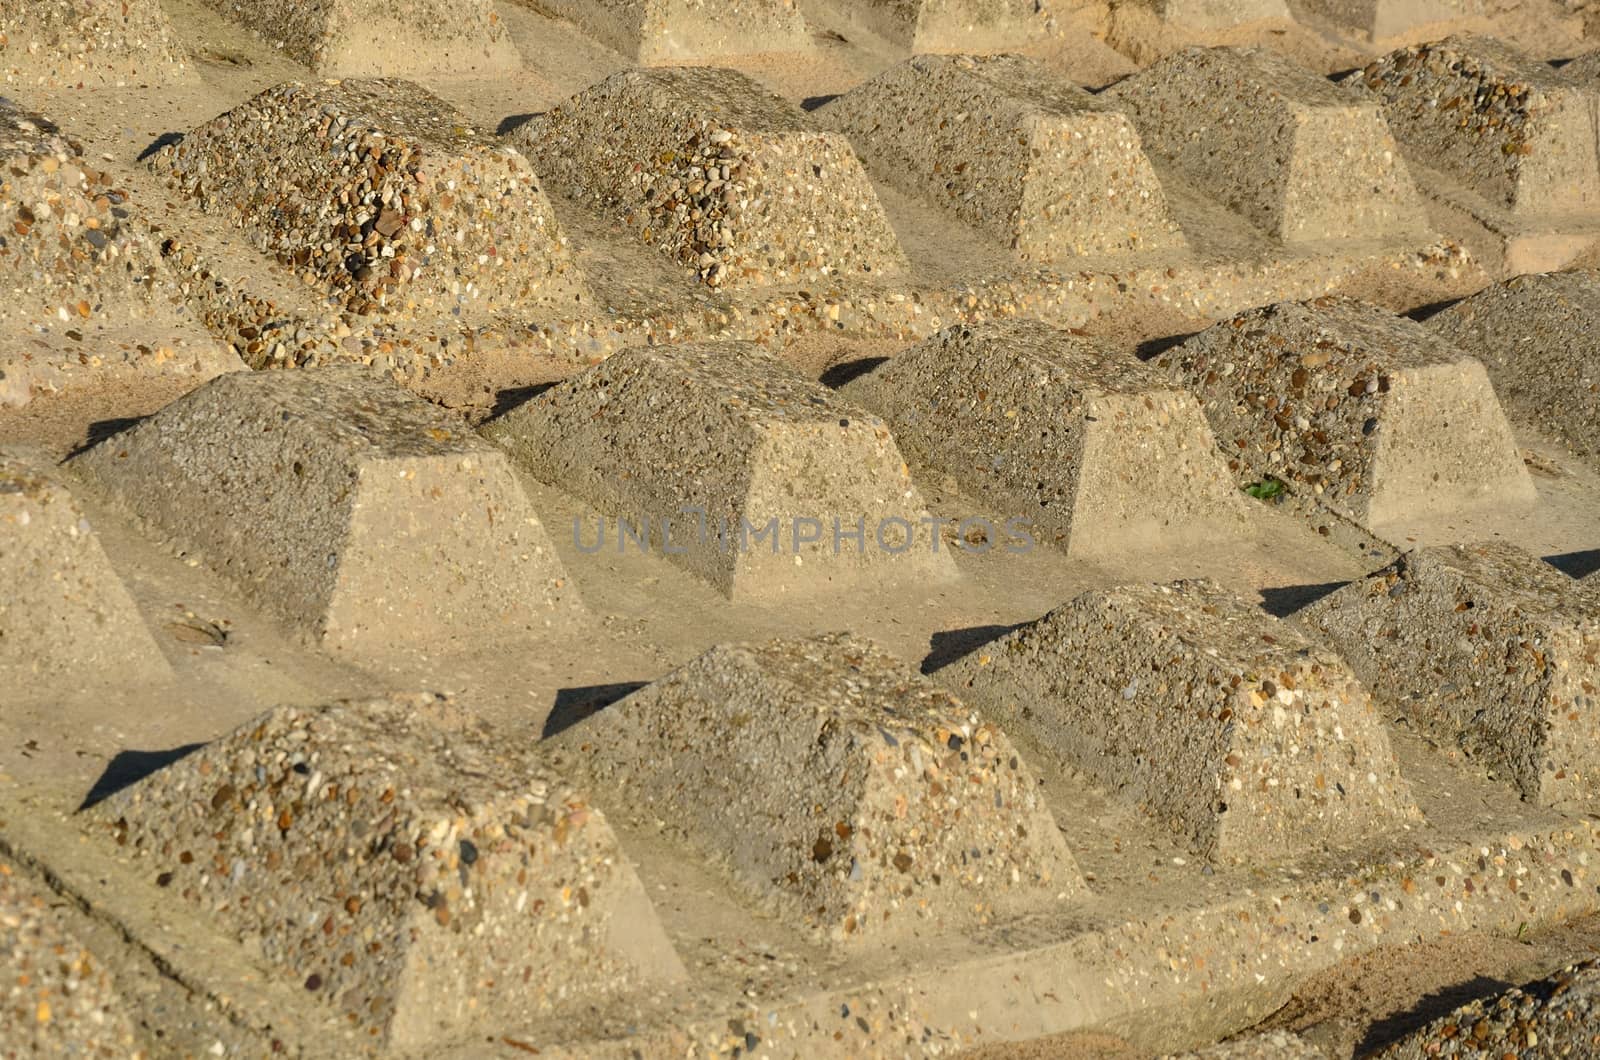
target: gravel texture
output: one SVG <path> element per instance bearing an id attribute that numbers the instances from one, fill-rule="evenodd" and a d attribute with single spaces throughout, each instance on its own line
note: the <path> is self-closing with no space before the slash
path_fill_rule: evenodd
<path id="1" fill-rule="evenodd" d="M 1038 782 L 1001 731 L 870 641 L 837 634 L 752 645 L 720 645 L 557 738 L 557 759 L 609 804 L 676 820 L 694 844 L 775 913 L 836 944 L 871 945 L 971 929 L 1000 916 L 1046 908 L 1083 891 L 1078 870 L 1038 791 Z"/>
<path id="2" fill-rule="evenodd" d="M 1340 298 L 1301 303 L 1284 303 L 1242 313 L 1213 326 L 1162 355 L 1157 362 L 1198 397 L 1241 485 L 1276 480 L 1365 525 L 1480 508 L 1525 506 L 1535 500 L 1535 490 L 1483 365 L 1419 324 L 1367 305 Z"/>
<path id="3" fill-rule="evenodd" d="M 1464 1006 L 1406 1037 L 1403 1041 L 1374 1054 L 1374 1060 L 1420 1060 L 1436 1058 L 1568 1058 L 1576 1060 L 1600 1055 L 1600 962 L 1593 960 L 1570 966 L 1549 977 Z"/>
<path id="4" fill-rule="evenodd" d="M 1329 846 L 1370 844 L 1384 832 L 1422 823 L 1367 691 L 1340 657 L 1209 581 L 1189 581 L 1163 585 L 1136 585 L 1086 593 L 934 675 L 996 722 L 1028 736 L 1058 762 L 1091 775 L 1167 825 L 1196 853 L 1216 860 L 1264 864 Z"/>
<path id="5" fill-rule="evenodd" d="M 532 511 L 505 458 L 457 419 L 365 369 L 343 367 L 229 375 L 199 389 L 124 433 L 112 436 L 69 462 L 69 468 L 94 482 L 152 529 L 175 539 L 296 631 L 332 649 L 371 651 L 528 635 L 576 621 L 581 611 L 539 517 Z"/>
<path id="6" fill-rule="evenodd" d="M 894 67 L 821 108 L 818 120 L 846 132 L 875 175 L 926 199 L 1010 246 L 1025 261 L 1053 262 L 1145 249 L 1181 252 L 1185 242 L 1129 118 L 1032 60 L 1012 55 L 989 57 L 921 55 Z"/>
<path id="7" fill-rule="evenodd" d="M 189 83 L 195 76 L 158 0 L 0 0 L 0 84 L 15 87 L 118 87 L 135 82 L 146 84 Z"/>
<path id="8" fill-rule="evenodd" d="M 1104 97 L 1130 112 L 1147 151 L 1275 238 L 1290 244 L 1345 239 L 1401 239 L 1421 236 L 1431 229 L 1413 180 L 1375 102 L 1263 49 L 1191 48 L 1168 57 L 1112 86 Z"/>
<path id="9" fill-rule="evenodd" d="M 1516 786 L 1526 799 L 1546 804 L 1600 795 L 1600 725 L 1597 721 L 1596 683 L 1600 683 L 1600 586 L 1581 583 L 1512 545 L 1497 542 L 1424 548 L 1403 556 L 1399 561 L 1312 604 L 1296 618 L 1342 653 L 1389 710 L 1398 711 L 1410 724 L 1478 758 L 1501 779 Z"/>
<path id="10" fill-rule="evenodd" d="M 1025 520 L 1032 537 L 1078 557 L 1127 549 L 1133 541 L 1149 549 L 1246 538 L 1251 533 L 1249 503 L 1233 483 L 1197 401 L 1135 358 L 1035 321 L 1013 322 L 953 327 L 899 355 L 841 388 L 840 395 L 883 416 L 922 481 L 936 481 L 946 473 L 1005 517 Z"/>

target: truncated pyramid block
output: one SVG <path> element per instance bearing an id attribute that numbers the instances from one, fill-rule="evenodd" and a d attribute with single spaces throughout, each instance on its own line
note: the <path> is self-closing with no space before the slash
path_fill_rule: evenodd
<path id="1" fill-rule="evenodd" d="M 1139 361 L 1035 321 L 956 326 L 900 355 L 841 389 L 841 395 L 882 415 L 910 460 L 933 476 L 946 472 L 993 508 L 1026 519 L 1031 536 L 1080 556 L 1248 537 L 1249 504 L 1230 478 L 1197 400 Z"/>
<path id="2" fill-rule="evenodd" d="M 1334 85 L 1291 61 L 1261 49 L 1193 48 L 1167 57 L 1106 90 L 1105 97 L 1130 110 L 1150 156 L 1171 165 L 1202 190 L 1285 243 L 1380 238 L 1389 240 L 1426 235 L 1428 226 L 1422 202 L 1377 105 L 1369 98 Z"/>
<path id="3" fill-rule="evenodd" d="M 683 969 L 604 816 L 521 744 L 475 729 L 459 708 L 423 696 L 312 708 L 285 707 L 271 711 L 86 810 L 92 825 L 115 840 L 121 856 L 178 900 L 201 910 L 220 931 L 253 941 L 270 972 L 334 1010 L 354 1033 L 394 1052 L 420 1049 L 436 1040 L 553 1012 L 580 1010 L 604 998 L 681 978 Z"/>
<path id="4" fill-rule="evenodd" d="M 1508 544 L 1496 542 L 1419 549 L 1393 564 L 1314 603 L 1296 617 L 1341 652 L 1377 696 L 1397 706 L 1420 727 L 1483 758 L 1528 799 L 1542 804 L 1600 795 L 1600 721 L 1595 708 L 1600 676 L 1600 592 Z"/>
<path id="5" fill-rule="evenodd" d="M 1392 38 L 1416 27 L 1486 15 L 1493 9 L 1485 0 L 1295 0 L 1295 11 L 1315 22 L 1325 22 L 1339 28 L 1361 34 L 1368 40 L 1379 41 Z"/>
<path id="6" fill-rule="evenodd" d="M 1158 362 L 1200 397 L 1213 430 L 1241 484 L 1276 479 L 1365 525 L 1405 520 L 1477 507 L 1531 504 L 1537 496 L 1484 367 L 1419 324 L 1376 307 L 1344 299 L 1329 298 L 1254 309 L 1217 324 L 1163 355 Z"/>
<path id="7" fill-rule="evenodd" d="M 21 880 L 10 865 L 0 860 L 0 1040 L 8 1057 L 31 1058 L 103 1057 L 136 1058 L 146 1055 L 131 1018 L 106 967 L 61 923 L 57 909 L 61 899 Z"/>
<path id="8" fill-rule="evenodd" d="M 722 645 L 557 737 L 558 759 L 602 796 L 676 823 L 750 892 L 773 906 L 779 915 L 839 944 L 869 944 L 959 931 L 1082 893 L 1082 880 L 1042 797 L 1038 782 L 1002 732 L 869 641 L 838 634 L 753 645 Z"/>
<path id="9" fill-rule="evenodd" d="M 1020 46 L 1044 31 L 1037 0 L 853 0 L 840 6 L 853 19 L 891 42 L 916 52 L 1008 48 Z"/>
<path id="10" fill-rule="evenodd" d="M 1600 317 L 1600 274 L 1587 270 L 1522 276 L 1494 285 L 1430 318 L 1427 324 L 1443 337 L 1482 361 L 1502 402 L 1515 418 L 1535 423 L 1584 457 L 1600 456 L 1600 336 L 1593 330 Z"/>
<path id="11" fill-rule="evenodd" d="M 940 671 L 935 677 L 1000 724 L 1022 734 L 1068 766 L 1085 771 L 1163 821 L 1201 853 L 1223 860 L 1263 863 L 1327 845 L 1344 845 L 1421 820 L 1367 692 L 1340 658 L 1208 580 L 1092 591 Z"/>
<path id="12" fill-rule="evenodd" d="M 737 71 L 700 67 L 623 71 L 521 127 L 510 137 L 529 154 L 545 177 L 611 216 L 715 287 L 742 287 L 821 280 L 859 281 L 903 270 L 907 263 L 874 190 L 844 134 L 821 130 L 805 113 Z"/>
<path id="13" fill-rule="evenodd" d="M 531 301 L 577 312 L 583 281 L 533 170 L 522 155 L 477 132 L 456 109 L 411 82 L 380 79 L 279 85 L 205 124 L 152 157 L 151 166 L 202 207 L 242 228 L 254 244 L 355 312 L 478 319 L 509 311 L 532 312 Z"/>
<path id="14" fill-rule="evenodd" d="M 0 0 L 0 84 L 53 87 L 96 86 L 134 82 L 157 85 L 193 79 L 159 0 Z"/>
<path id="15" fill-rule="evenodd" d="M 46 693 L 65 678 L 115 678 L 120 684 L 156 680 L 171 673 L 135 605 L 106 556 L 90 524 L 68 490 L 43 459 L 0 446 L 0 587 L 0 680 L 13 694 Z"/>
<path id="16" fill-rule="evenodd" d="M 647 539 L 671 560 L 733 598 L 843 591 L 882 578 L 948 580 L 956 575 L 949 551 L 930 533 L 931 521 L 886 425 L 784 365 L 752 343 L 707 343 L 626 349 L 585 373 L 561 383 L 488 425 L 485 432 L 535 477 L 582 498 L 604 515 L 597 530 L 575 525 L 580 549 L 596 552 Z"/>
<path id="17" fill-rule="evenodd" d="M 1466 1057 L 1474 1054 L 1528 1057 L 1586 1057 L 1600 1052 L 1600 960 L 1590 959 L 1493 996 L 1476 998 L 1414 1031 L 1375 1054 L 1383 1060 L 1431 1060 L 1442 1057 Z"/>
<path id="18" fill-rule="evenodd" d="M 1026 260 L 1049 262 L 1080 256 L 1185 246 L 1159 183 L 1128 117 L 1029 60 L 1016 56 L 979 57 L 922 55 L 898 65 L 820 109 L 818 119 L 849 134 L 861 156 L 887 180 L 932 201 L 1010 245 Z"/>
<path id="19" fill-rule="evenodd" d="M 113 176 L 96 168 L 77 145 L 46 120 L 0 97 L 0 287 L 0 324 L 7 338 L 0 346 L 0 408 L 25 406 L 35 399 L 82 387 L 154 387 L 170 397 L 218 374 L 243 367 L 236 355 L 217 345 L 203 327 L 182 312 L 177 287 L 160 260 L 156 243 Z"/>
<path id="20" fill-rule="evenodd" d="M 547 0 L 538 5 L 573 21 L 587 32 L 628 57 L 644 63 L 679 61 L 777 51 L 804 51 L 810 47 L 809 32 L 794 0 Z"/>
<path id="21" fill-rule="evenodd" d="M 319 74 L 358 77 L 436 73 L 458 76 L 465 72 L 486 73 L 519 69 L 521 60 L 491 0 L 220 0 L 202 1 L 259 34 L 263 39 Z"/>
<path id="22" fill-rule="evenodd" d="M 530 507 L 503 455 L 450 416 L 375 374 L 354 367 L 226 375 L 75 458 L 70 464 L 150 525 L 199 556 L 294 629 L 331 648 L 371 651 L 530 634 L 576 620 L 581 613 L 544 529 Z"/>
<path id="23" fill-rule="evenodd" d="M 1518 218 L 1560 216 L 1600 209 L 1600 169 L 1589 94 L 1544 63 L 1495 40 L 1464 36 L 1400 49 L 1352 74 L 1348 81 L 1364 88 L 1379 102 L 1394 134 L 1419 162 L 1444 171 L 1496 206 L 1510 209 Z"/>
<path id="24" fill-rule="evenodd" d="M 1284 0 L 1147 0 L 1150 7 L 1168 24 L 1194 30 L 1226 30 L 1235 26 L 1265 19 L 1290 20 L 1291 14 Z"/>

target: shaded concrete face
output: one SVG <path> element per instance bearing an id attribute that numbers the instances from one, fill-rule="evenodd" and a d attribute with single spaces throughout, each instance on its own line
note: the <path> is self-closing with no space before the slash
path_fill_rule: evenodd
<path id="1" fill-rule="evenodd" d="M 842 388 L 841 394 L 883 416 L 925 481 L 948 474 L 1009 517 L 1024 518 L 1037 539 L 1083 557 L 1138 546 L 1154 549 L 1249 537 L 1248 504 L 1231 481 L 1197 401 L 1139 362 L 1034 321 L 951 328 Z"/>
<path id="2" fill-rule="evenodd" d="M 158 531 L 178 537 L 298 633 L 330 648 L 375 652 L 442 639 L 541 635 L 578 619 L 581 610 L 541 523 L 530 508 L 501 453 L 434 408 L 363 369 L 332 368 L 294 373 L 242 374 L 224 378 L 182 399 L 144 423 L 82 454 L 70 465 Z M 407 570 L 406 564 L 420 555 L 427 565 Z"/>
<path id="3" fill-rule="evenodd" d="M 229 931 L 254 937 L 275 974 L 308 990 L 366 1035 L 393 1049 L 415 1049 L 491 1018 L 532 1015 L 682 977 L 683 970 L 602 814 L 528 752 L 491 746 L 463 712 L 425 696 L 306 709 L 286 707 L 267 714 L 89 809 L 89 825 L 124 858 L 166 875 L 166 889 Z"/>
<path id="4" fill-rule="evenodd" d="M 1209 582 L 1183 582 L 1088 593 L 937 673 L 937 679 L 1003 723 L 1027 735 L 1060 762 L 1095 775 L 1181 834 L 1194 851 L 1220 860 L 1273 861 L 1298 851 L 1365 841 L 1370 835 L 1421 821 L 1366 689 L 1337 656 Z"/>
<path id="5" fill-rule="evenodd" d="M 708 855 L 728 866 L 741 885 L 784 918 L 837 945 L 872 946 L 1049 906 L 1082 890 L 1081 877 L 1037 791 L 1037 781 L 1003 733 L 869 641 L 837 636 L 718 647 L 562 735 L 557 743 L 559 761 L 607 797 L 682 820 Z"/>
<path id="6" fill-rule="evenodd" d="M 861 0 L 845 6 L 854 21 L 898 46 L 919 52 L 941 52 L 970 50 L 976 48 L 992 50 L 1018 47 L 1045 35 L 1036 0 Z"/>
<path id="7" fill-rule="evenodd" d="M 486 427 L 486 434 L 533 476 L 582 498 L 615 520 L 614 533 L 636 533 L 676 563 L 733 598 L 750 599 L 837 593 L 896 578 L 953 579 L 956 573 L 949 548 L 931 535 L 925 505 L 885 424 L 795 373 L 751 344 L 702 344 L 625 352 L 522 405 Z M 641 407 L 657 410 L 648 420 L 635 414 Z M 601 535 L 584 528 L 579 531 L 585 541 Z"/>
<path id="8" fill-rule="evenodd" d="M 1539 559 L 1503 542 L 1425 548 L 1315 603 L 1299 619 L 1340 651 L 1379 697 L 1427 731 L 1457 743 L 1532 801 L 1547 804 L 1590 798 L 1600 789 L 1599 735 L 1592 706 L 1600 671 L 1600 599 L 1593 585 L 1576 582 Z"/>
<path id="9" fill-rule="evenodd" d="M 802 52 L 810 49 L 810 36 L 794 0 L 723 0 L 717 3 L 703 3 L 696 0 L 544 0 L 548 8 L 578 24 L 612 48 L 642 63 L 676 64 L 697 60 L 762 52 Z"/>
<path id="10" fill-rule="evenodd" d="M 898 65 L 819 109 L 819 120 L 846 132 L 875 173 L 999 238 L 1024 260 L 1048 262 L 1152 248 L 1175 250 L 1185 245 L 1129 118 L 1037 64 L 1017 56 L 922 56 Z"/>
<path id="11" fill-rule="evenodd" d="M 1242 314 L 1212 327 L 1161 356 L 1158 363 L 1196 393 L 1241 485 L 1276 478 L 1364 525 L 1402 523 L 1431 514 L 1532 503 L 1536 494 L 1483 365 L 1417 324 L 1351 301 L 1328 299 L 1305 303 L 1287 303 Z"/>

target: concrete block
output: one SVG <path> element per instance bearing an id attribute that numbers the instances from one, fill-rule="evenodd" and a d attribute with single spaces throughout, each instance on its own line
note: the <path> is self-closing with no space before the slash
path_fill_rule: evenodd
<path id="1" fill-rule="evenodd" d="M 802 52 L 810 49 L 810 34 L 794 0 L 560 0 L 541 0 L 540 6 L 570 20 L 607 45 L 640 63 L 672 63 L 766 52 Z"/>
<path id="2" fill-rule="evenodd" d="M 172 84 L 193 82 L 196 78 L 158 0 L 0 0 L 0 84 L 30 88 L 104 87 L 126 84 Z"/>

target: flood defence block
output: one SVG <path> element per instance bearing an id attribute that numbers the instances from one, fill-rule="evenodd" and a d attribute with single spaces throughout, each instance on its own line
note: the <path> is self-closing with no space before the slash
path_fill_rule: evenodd
<path id="1" fill-rule="evenodd" d="M 413 83 L 390 79 L 279 84 L 207 123 L 151 157 L 151 168 L 204 209 L 243 229 L 255 245 L 316 288 L 332 295 L 355 313 L 481 319 L 538 304 L 575 312 L 584 296 L 581 276 L 533 170 L 522 155 L 474 129 L 459 111 Z"/>
<path id="2" fill-rule="evenodd" d="M 98 87 L 128 83 L 171 84 L 195 79 L 159 0 L 0 0 L 0 84 L 22 87 Z"/>
<path id="3" fill-rule="evenodd" d="M 252 30 L 270 44 L 320 75 L 358 77 L 433 73 L 454 75 L 517 70 L 522 63 L 492 0 L 226 0 L 203 0 L 207 5 Z"/>
<path id="4" fill-rule="evenodd" d="M 1407 520 L 1477 508 L 1528 505 L 1537 495 L 1483 365 L 1419 324 L 1370 305 L 1339 297 L 1253 309 L 1216 324 L 1164 354 L 1157 362 L 1200 398 L 1213 430 L 1242 486 L 1275 479 L 1364 525 Z"/>
<path id="5" fill-rule="evenodd" d="M 1484 0 L 1295 0 L 1295 13 L 1314 22 L 1323 22 L 1343 30 L 1359 34 L 1367 40 L 1378 41 L 1392 38 L 1416 27 L 1489 15 L 1492 9 Z"/>
<path id="6" fill-rule="evenodd" d="M 1109 88 L 1103 97 L 1129 110 L 1151 157 L 1172 167 L 1195 186 L 1286 244 L 1337 240 L 1399 240 L 1427 235 L 1429 227 L 1421 199 L 1377 104 L 1265 49 L 1191 48 L 1167 57 Z"/>
<path id="7" fill-rule="evenodd" d="M 62 921 L 60 897 L 24 880 L 10 864 L 0 860 L 0 1039 L 10 1057 L 140 1057 L 146 1055 L 133 1018 L 108 970 Z"/>
<path id="8" fill-rule="evenodd" d="M 1594 707 L 1600 669 L 1600 586 L 1579 582 L 1506 542 L 1422 548 L 1312 604 L 1296 618 L 1342 653 L 1378 697 L 1398 708 L 1420 728 L 1482 759 L 1500 778 L 1516 786 L 1527 800 L 1545 804 L 1600 795 L 1600 724 Z"/>
<path id="9" fill-rule="evenodd" d="M 752 645 L 721 645 L 558 736 L 556 756 L 596 794 L 676 822 L 699 848 L 784 919 L 839 945 L 871 944 L 956 932 L 1082 894 L 1082 879 L 1043 800 L 1038 781 L 1001 731 L 868 640 L 838 634 Z"/>
<path id="10" fill-rule="evenodd" d="M 743 599 L 845 590 L 880 578 L 950 580 L 956 571 L 947 546 L 941 543 L 891 433 L 882 421 L 797 373 L 753 343 L 704 343 L 628 349 L 543 393 L 489 424 L 485 433 L 530 474 L 594 505 L 603 518 L 574 525 L 579 547 L 591 552 L 626 551 L 645 542 L 731 598 Z"/>
<path id="11" fill-rule="evenodd" d="M 1565 78 L 1547 64 L 1498 41 L 1472 36 L 1458 36 L 1399 49 L 1350 75 L 1348 82 L 1363 89 L 1380 105 L 1387 122 L 1410 156 L 1462 182 L 1468 190 L 1521 219 L 1558 217 L 1600 209 L 1600 165 L 1588 91 Z"/>
<path id="12" fill-rule="evenodd" d="M 565 17 L 605 44 L 642 63 L 674 62 L 766 52 L 807 51 L 811 37 L 795 0 L 718 0 L 714 4 L 698 0 L 542 0 L 538 6 Z"/>
<path id="13" fill-rule="evenodd" d="M 1241 25 L 1266 19 L 1289 21 L 1292 16 L 1284 0 L 1143 0 L 1164 22 L 1184 29 L 1208 31 L 1226 30 Z"/>
<path id="14" fill-rule="evenodd" d="M 456 419 L 373 372 L 352 366 L 222 376 L 152 417 L 82 453 L 69 464 L 151 526 L 211 566 L 296 631 L 328 648 L 363 650 L 463 644 L 469 640 L 548 633 L 576 620 L 581 612 L 547 536 L 504 456 Z"/>
<path id="15" fill-rule="evenodd" d="M 1421 821 L 1367 691 L 1344 662 L 1294 629 L 1207 580 L 1141 585 L 1089 592 L 936 673 L 935 678 L 999 724 L 1022 735 L 1065 766 L 1086 772 L 1162 822 L 1201 855 L 1232 862 L 1268 863 L 1324 847 L 1354 845 L 1373 835 Z"/>
<path id="16" fill-rule="evenodd" d="M 20 407 L 67 391 L 92 387 L 165 390 L 167 399 L 225 371 L 243 369 L 238 357 L 216 343 L 200 324 L 183 312 L 177 285 L 165 268 L 153 236 L 115 176 L 98 168 L 78 144 L 48 120 L 0 97 L 0 165 L 4 170 L 0 209 L 0 321 L 8 336 L 0 349 L 0 409 Z"/>
<path id="17" fill-rule="evenodd" d="M 97 678 L 127 683 L 158 680 L 171 674 L 129 593 L 104 552 L 95 531 L 63 481 L 40 455 L 0 446 L 0 585 L 6 586 L 0 604 L 0 680 L 16 695 L 44 694 L 65 679 Z"/>
<path id="18" fill-rule="evenodd" d="M 525 124 L 510 135 L 548 179 L 622 224 L 646 244 L 655 245 L 712 287 L 745 287 L 818 280 L 861 280 L 899 272 L 907 263 L 871 184 L 845 135 L 823 129 L 798 108 L 737 71 L 702 66 L 623 71 Z"/>
<path id="19" fill-rule="evenodd" d="M 1036 0 L 856 0 L 840 7 L 856 23 L 899 46 L 917 52 L 988 50 L 1014 48 L 1044 34 L 1045 25 Z"/>
<path id="20" fill-rule="evenodd" d="M 1600 337 L 1591 329 L 1600 316 L 1600 275 L 1591 270 L 1519 276 L 1492 286 L 1431 317 L 1427 322 L 1430 328 L 1483 363 L 1503 404 L 1517 420 L 1535 424 L 1582 457 L 1600 457 Z"/>
<path id="21" fill-rule="evenodd" d="M 1170 250 L 1186 246 L 1136 131 L 1126 115 L 1028 59 L 1012 55 L 988 57 L 922 55 L 897 65 L 818 110 L 818 119 L 849 134 L 857 151 L 882 178 L 934 203 L 1012 247 L 1025 260 L 1046 262 L 1144 249 Z"/>
<path id="22" fill-rule="evenodd" d="M 1439 1057 L 1516 1056 L 1581 1057 L 1600 1053 L 1600 960 L 1590 960 L 1562 968 L 1553 974 L 1493 996 L 1475 999 L 1415 1030 L 1374 1055 L 1382 1060 L 1432 1060 Z"/>
<path id="23" fill-rule="evenodd" d="M 199 910 L 218 931 L 251 941 L 269 974 L 331 1009 L 353 1033 L 398 1053 L 464 1032 L 586 1007 L 602 999 L 681 978 L 683 970 L 609 824 L 584 795 L 545 767 L 524 744 L 497 740 L 471 723 L 461 708 L 423 696 L 271 711 L 84 811 L 89 829 L 115 843 L 119 857 L 177 901 Z"/>
<path id="24" fill-rule="evenodd" d="M 1249 536 L 1249 505 L 1228 472 L 1197 400 L 1140 361 L 1035 321 L 1014 321 L 952 327 L 841 388 L 840 394 L 882 416 L 920 475 L 949 475 L 997 511 L 1025 519 L 1033 538 L 1081 557 L 1141 548 L 1182 547 Z"/>

